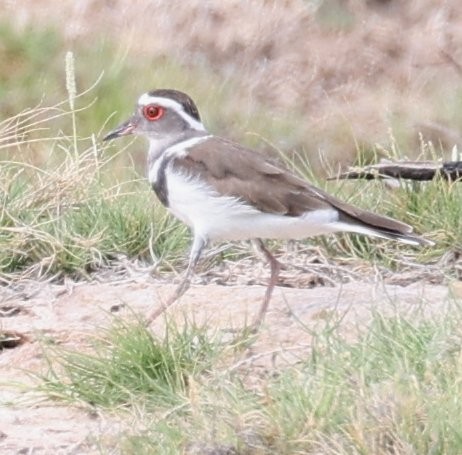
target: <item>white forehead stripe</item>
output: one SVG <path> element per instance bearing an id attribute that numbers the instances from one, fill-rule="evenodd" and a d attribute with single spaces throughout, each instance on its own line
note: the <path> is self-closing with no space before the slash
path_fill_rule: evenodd
<path id="1" fill-rule="evenodd" d="M 145 106 L 151 104 L 158 104 L 167 108 L 175 110 L 188 124 L 191 128 L 200 131 L 205 131 L 204 125 L 199 121 L 194 118 L 186 112 L 181 104 L 176 101 L 169 98 L 161 97 L 150 96 L 149 93 L 144 93 L 146 94 L 141 95 L 138 101 L 138 105 Z"/>

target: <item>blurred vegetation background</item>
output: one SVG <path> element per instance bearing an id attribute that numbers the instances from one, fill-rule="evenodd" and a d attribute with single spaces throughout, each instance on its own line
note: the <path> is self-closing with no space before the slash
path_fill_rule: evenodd
<path id="1" fill-rule="evenodd" d="M 403 155 L 415 156 L 421 153 L 419 133 L 443 152 L 460 143 L 462 90 L 462 13 L 456 0 L 442 2 L 434 0 L 306 0 L 241 2 L 230 0 L 219 2 L 196 0 L 184 2 L 178 0 L 164 1 L 83 0 L 62 2 L 17 0 L 0 4 L 0 102 L 2 119 L 44 101 L 49 105 L 65 99 L 64 55 L 69 49 L 75 54 L 78 91 L 87 90 L 102 73 L 102 79 L 88 95 L 79 101 L 80 106 L 96 101 L 78 117 L 79 135 L 99 134 L 111 114 L 116 113 L 110 127 L 129 113 L 139 94 L 152 88 L 169 87 L 187 91 L 196 99 L 205 122 L 213 132 L 232 137 L 263 149 L 277 148 L 286 152 L 301 152 L 309 157 L 311 165 L 319 174 L 325 161 L 335 168 L 355 160 L 360 150 L 367 159 L 397 143 Z M 135 162 L 142 165 L 145 156 L 135 153 L 143 146 L 139 141 L 133 149 Z"/>

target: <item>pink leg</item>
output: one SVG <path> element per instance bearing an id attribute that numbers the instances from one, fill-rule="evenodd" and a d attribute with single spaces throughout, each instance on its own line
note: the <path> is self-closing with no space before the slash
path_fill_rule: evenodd
<path id="1" fill-rule="evenodd" d="M 263 253 L 270 265 L 271 273 L 269 282 L 266 290 L 264 299 L 257 316 L 253 324 L 254 330 L 258 330 L 260 327 L 265 317 L 273 291 L 278 279 L 281 265 L 265 246 L 261 239 L 253 240 L 254 245 Z"/>
<path id="2" fill-rule="evenodd" d="M 200 237 L 194 237 L 194 239 L 191 251 L 189 263 L 184 277 L 170 298 L 164 303 L 149 314 L 146 319 L 146 325 L 148 326 L 158 317 L 163 313 L 185 293 L 189 289 L 194 271 L 203 250 L 207 244 L 207 240 Z"/>

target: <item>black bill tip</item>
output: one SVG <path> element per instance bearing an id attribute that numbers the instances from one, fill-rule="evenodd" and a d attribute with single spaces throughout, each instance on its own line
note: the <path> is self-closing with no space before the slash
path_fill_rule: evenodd
<path id="1" fill-rule="evenodd" d="M 131 119 L 127 121 L 126 121 L 110 132 L 101 140 L 106 141 L 114 139 L 115 139 L 119 137 L 131 134 L 133 134 L 135 128 L 135 124 L 133 123 Z"/>

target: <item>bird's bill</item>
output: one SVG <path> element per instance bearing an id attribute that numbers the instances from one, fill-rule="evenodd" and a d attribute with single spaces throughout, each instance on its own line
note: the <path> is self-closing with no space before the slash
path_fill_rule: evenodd
<path id="1" fill-rule="evenodd" d="M 136 125 L 135 124 L 132 120 L 133 119 L 129 119 L 107 134 L 103 139 L 103 141 L 106 141 L 114 139 L 119 137 L 128 135 L 133 134 Z"/>

